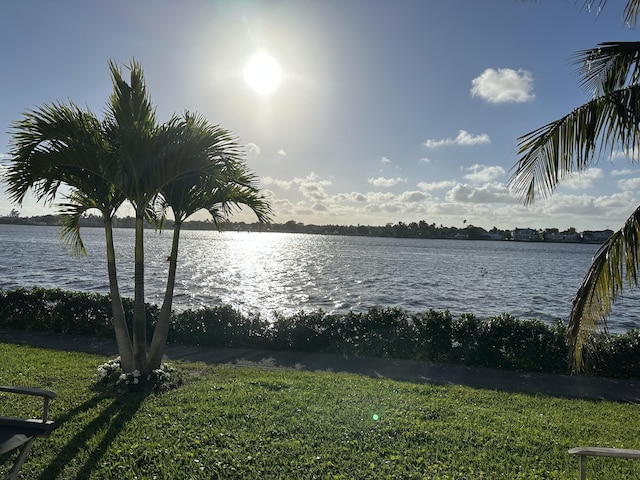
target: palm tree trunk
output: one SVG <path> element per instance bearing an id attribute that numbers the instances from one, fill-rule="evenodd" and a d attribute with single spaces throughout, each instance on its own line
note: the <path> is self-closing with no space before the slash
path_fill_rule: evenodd
<path id="1" fill-rule="evenodd" d="M 122 368 L 126 372 L 130 372 L 134 370 L 134 362 L 132 345 L 125 318 L 124 310 L 119 290 L 116 271 L 115 251 L 113 237 L 112 222 L 109 218 L 104 220 L 107 262 L 112 312 L 112 320 Z"/>
<path id="2" fill-rule="evenodd" d="M 143 212 L 136 212 L 135 237 L 134 266 L 134 306 L 133 331 L 133 349 L 135 368 L 142 373 L 148 373 L 146 354 L 146 312 L 144 294 L 144 221 Z"/>
<path id="3" fill-rule="evenodd" d="M 161 364 L 168 336 L 172 306 L 177 266 L 177 259 L 181 222 L 175 220 L 171 252 L 169 259 L 169 267 L 167 283 L 163 302 L 158 321 L 155 328 L 150 350 L 148 363 L 150 370 L 159 368 Z"/>

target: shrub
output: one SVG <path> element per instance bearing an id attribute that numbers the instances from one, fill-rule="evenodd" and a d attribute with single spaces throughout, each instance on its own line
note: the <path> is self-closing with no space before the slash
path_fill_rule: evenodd
<path id="1" fill-rule="evenodd" d="M 0 327 L 5 328 L 85 335 L 108 336 L 112 335 L 111 308 L 109 296 L 95 293 L 69 292 L 58 289 L 45 289 L 36 287 L 30 290 L 24 289 L 17 289 L 9 291 L 0 290 Z M 157 320 L 159 313 L 158 307 L 154 305 L 147 305 L 147 327 L 151 329 Z M 129 299 L 123 299 L 123 305 L 129 325 L 133 316 L 133 301 Z"/>
<path id="2" fill-rule="evenodd" d="M 412 348 L 411 344 L 415 337 L 414 329 L 411 325 L 410 318 L 404 310 L 397 308 L 382 308 L 372 307 L 365 313 L 347 312 L 338 324 L 337 335 L 341 349 L 344 353 L 355 355 L 364 355 L 384 357 L 410 358 L 409 352 Z"/>
<path id="3" fill-rule="evenodd" d="M 416 337 L 414 342 L 415 348 L 413 357 L 417 359 L 426 360 L 437 362 L 451 362 L 453 359 L 453 321 L 449 311 L 440 311 L 430 310 L 427 313 L 415 315 L 412 319 Z"/>
<path id="4" fill-rule="evenodd" d="M 252 315 L 244 316 L 238 311 L 229 306 L 217 306 L 215 307 L 207 307 L 197 310 L 187 310 L 177 315 L 173 315 L 168 341 L 172 343 L 182 343 L 222 347 L 256 347 L 265 343 L 265 334 L 267 330 L 267 324 L 260 319 L 259 315 Z"/>
<path id="5" fill-rule="evenodd" d="M 564 344 L 564 336 L 560 336 L 545 324 L 537 320 L 521 321 L 509 315 L 504 314 L 497 317 L 493 317 L 481 322 L 478 326 L 474 352 L 466 362 L 469 364 L 492 367 L 544 372 L 567 373 L 568 367 L 566 359 L 568 352 Z"/>
<path id="6" fill-rule="evenodd" d="M 566 328 L 561 322 L 548 326 L 537 320 L 523 321 L 506 314 L 486 319 L 480 319 L 469 313 L 453 318 L 449 311 L 430 311 L 411 315 L 401 308 L 370 308 L 367 312 L 329 313 L 323 311 L 301 312 L 288 316 L 276 314 L 273 322 L 264 321 L 258 314 L 245 315 L 230 306 L 215 306 L 173 314 L 168 342 L 232 348 L 263 348 L 323 352 L 335 352 L 352 355 L 405 358 L 498 368 L 555 373 L 569 373 L 565 341 Z M 112 337 L 111 308 L 108 295 L 35 288 L 0 291 L 0 328 L 8 328 Z M 627 378 L 640 378 L 640 332 L 633 330 L 623 335 L 592 335 L 585 346 L 587 375 Z M 154 305 L 147 305 L 147 327 L 152 330 L 160 310 Z M 123 298 L 125 314 L 129 322 L 133 315 L 133 301 Z"/>
<path id="7" fill-rule="evenodd" d="M 339 325 L 338 315 L 328 314 L 321 309 L 314 312 L 308 313 L 303 311 L 286 317 L 276 313 L 274 320 L 270 327 L 270 346 L 275 349 L 280 349 L 318 352 L 330 352 L 339 350 L 335 343 L 339 343 Z"/>
<path id="8" fill-rule="evenodd" d="M 620 378 L 640 378 L 640 330 L 631 330 L 622 335 L 613 335 L 599 334 L 591 335 L 585 346 L 585 371 L 588 375 Z"/>

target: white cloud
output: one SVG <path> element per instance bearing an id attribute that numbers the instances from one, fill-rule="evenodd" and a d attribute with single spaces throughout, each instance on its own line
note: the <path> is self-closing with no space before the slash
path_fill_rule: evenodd
<path id="1" fill-rule="evenodd" d="M 398 198 L 401 202 L 412 203 L 419 202 L 427 200 L 431 198 L 431 196 L 422 192 L 416 191 L 409 191 L 401 193 Z"/>
<path id="2" fill-rule="evenodd" d="M 380 177 L 376 178 L 369 178 L 368 181 L 371 184 L 377 187 L 391 187 L 396 185 L 400 183 L 406 183 L 408 179 L 398 178 L 389 178 Z"/>
<path id="3" fill-rule="evenodd" d="M 638 159 L 639 150 L 630 150 L 621 150 L 613 151 L 610 156 L 610 160 L 627 160 Z"/>
<path id="4" fill-rule="evenodd" d="M 453 181 L 441 181 L 439 182 L 419 182 L 417 186 L 420 190 L 427 191 L 447 189 L 455 186 L 457 182 Z"/>
<path id="5" fill-rule="evenodd" d="M 563 185 L 573 190 L 576 190 L 590 188 L 593 186 L 595 180 L 599 179 L 603 177 L 603 173 L 602 169 L 598 168 L 591 168 L 583 172 L 578 175 L 572 176 L 567 178 Z"/>
<path id="6" fill-rule="evenodd" d="M 606 196 L 595 197 L 587 195 L 557 195 L 550 199 L 548 199 L 541 205 L 543 213 L 548 216 L 552 215 L 556 218 L 566 219 L 562 222 L 568 226 L 573 225 L 575 221 L 581 217 L 587 219 L 595 218 L 606 219 L 609 224 L 608 227 L 614 229 L 618 229 L 624 222 L 629 214 L 631 214 L 638 202 L 632 192 L 624 192 Z"/>
<path id="7" fill-rule="evenodd" d="M 506 185 L 499 183 L 491 183 L 479 187 L 475 187 L 465 184 L 456 184 L 446 195 L 447 201 L 468 203 L 516 203 L 517 199 L 511 195 Z"/>
<path id="8" fill-rule="evenodd" d="M 258 155 L 262 152 L 261 151 L 260 147 L 256 144 L 252 142 L 245 144 L 245 147 L 247 151 L 247 152 L 253 154 Z"/>
<path id="9" fill-rule="evenodd" d="M 418 160 L 419 164 L 420 163 L 428 164 L 432 162 L 431 161 L 430 159 L 426 157 L 423 157 Z"/>
<path id="10" fill-rule="evenodd" d="M 379 158 L 379 159 L 382 164 L 388 164 L 392 163 L 390 159 L 388 157 L 384 156 L 383 156 Z"/>
<path id="11" fill-rule="evenodd" d="M 533 92 L 533 75 L 528 71 L 522 69 L 516 70 L 505 68 L 498 69 L 488 68 L 479 76 L 472 80 L 471 94 L 475 97 L 479 97 L 491 103 L 507 103 L 512 102 L 521 103 L 531 101 L 535 99 L 535 95 Z"/>
<path id="12" fill-rule="evenodd" d="M 285 190 L 289 190 L 291 187 L 293 183 L 293 181 L 281 180 L 266 176 L 261 178 L 261 183 L 263 186 L 274 185 L 279 187 Z"/>
<path id="13" fill-rule="evenodd" d="M 287 155 L 286 151 L 283 149 L 281 149 L 276 153 L 280 156 L 286 157 Z"/>
<path id="14" fill-rule="evenodd" d="M 444 146 L 460 145 L 461 146 L 470 146 L 484 144 L 490 144 L 490 137 L 485 133 L 475 135 L 471 134 L 464 130 L 459 130 L 458 135 L 454 138 L 449 138 L 438 140 L 430 139 L 424 142 L 423 145 L 428 148 L 434 148 Z"/>
<path id="15" fill-rule="evenodd" d="M 624 191 L 635 192 L 640 189 L 640 177 L 636 177 L 634 178 L 624 179 L 617 182 L 619 188 Z"/>
<path id="16" fill-rule="evenodd" d="M 620 176 L 625 176 L 630 175 L 636 173 L 636 171 L 632 169 L 626 168 L 625 169 L 617 170 L 613 170 L 611 171 L 611 175 L 615 177 Z"/>
<path id="17" fill-rule="evenodd" d="M 327 195 L 323 188 L 332 184 L 332 182 L 327 180 L 320 180 L 318 176 L 315 172 L 311 172 L 306 178 L 296 178 L 292 181 L 299 185 L 299 190 L 304 197 L 320 200 L 327 198 Z"/>
<path id="18" fill-rule="evenodd" d="M 489 182 L 498 178 L 503 177 L 506 173 L 503 167 L 497 166 L 488 166 L 476 164 L 466 169 L 472 172 L 464 176 L 464 178 L 475 183 L 484 183 Z"/>
<path id="19" fill-rule="evenodd" d="M 305 197 L 313 199 L 320 200 L 327 198 L 327 195 L 322 185 L 315 183 L 304 183 L 299 186 L 299 190 L 303 195 Z"/>

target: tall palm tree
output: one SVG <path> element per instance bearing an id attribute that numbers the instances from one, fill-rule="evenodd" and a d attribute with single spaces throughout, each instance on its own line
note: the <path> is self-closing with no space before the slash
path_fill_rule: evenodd
<path id="1" fill-rule="evenodd" d="M 226 219 L 233 209 L 244 205 L 254 212 L 260 223 L 269 223 L 271 210 L 269 204 L 256 186 L 256 179 L 241 160 L 239 147 L 228 131 L 208 123 L 204 118 L 187 113 L 181 118 L 175 118 L 170 122 L 168 130 L 179 137 L 181 141 L 173 142 L 175 148 L 169 149 L 164 153 L 178 163 L 183 163 L 186 157 L 200 158 L 209 163 L 209 169 L 204 173 L 196 173 L 180 177 L 166 184 L 161 190 L 162 199 L 166 207 L 172 212 L 174 220 L 172 246 L 169 258 L 169 268 L 165 294 L 158 321 L 155 327 L 148 360 L 150 370 L 159 368 L 168 336 L 176 274 L 180 231 L 185 220 L 198 211 L 205 210 L 210 214 L 216 226 Z"/>
<path id="2" fill-rule="evenodd" d="M 91 112 L 83 112 L 74 105 L 52 104 L 27 114 L 13 125 L 12 150 L 13 161 L 6 178 L 10 197 L 20 204 L 28 190 L 33 189 L 38 199 L 51 203 L 63 184 L 72 188 L 66 202 L 60 205 L 63 221 L 63 235 L 79 252 L 84 249 L 80 233 L 80 219 L 87 210 L 97 208 L 103 216 L 107 241 L 107 255 L 114 322 L 123 368 L 127 373 L 138 369 L 142 374 L 159 365 L 166 342 L 175 278 L 179 231 L 183 221 L 200 209 L 207 209 L 217 223 L 236 206 L 245 205 L 255 212 L 261 223 L 269 220 L 270 207 L 255 185 L 255 178 L 243 162 L 240 147 L 227 131 L 211 125 L 201 117 L 187 114 L 159 126 L 145 84 L 141 66 L 133 59 L 129 66 L 130 74 L 127 82 L 114 62 L 109 62 L 114 89 L 107 106 L 105 119 L 100 123 Z M 144 220 L 160 221 L 162 212 L 156 211 L 159 206 L 172 209 L 176 222 L 167 291 L 149 362 L 147 354 L 146 311 L 144 295 Z M 134 311 L 131 338 L 128 331 L 118 290 L 112 227 L 112 220 L 117 210 L 126 200 L 133 206 L 135 214 L 134 289 Z"/>
<path id="3" fill-rule="evenodd" d="M 533 202 L 537 196 L 549 196 L 563 179 L 586 170 L 618 149 L 624 150 L 632 163 L 640 162 L 640 42 L 607 42 L 599 44 L 596 48 L 578 52 L 574 58 L 582 84 L 593 94 L 592 99 L 563 117 L 520 137 L 518 154 L 522 155 L 514 167 L 510 183 L 515 192 L 522 196 L 526 204 Z M 608 313 L 625 286 L 637 287 L 640 264 L 640 207 L 633 212 L 622 228 L 611 236 L 598 251 L 574 299 L 568 323 L 567 340 L 572 364 L 575 371 L 583 369 L 583 348 L 588 335 L 600 326 L 606 330 Z M 634 27 L 640 10 L 640 0 L 629 0 L 625 6 L 624 21 Z M 602 0 L 600 6 L 607 2 Z"/>
<path id="4" fill-rule="evenodd" d="M 22 119 L 13 123 L 11 153 L 13 161 L 8 169 L 5 180 L 9 197 L 18 204 L 22 203 L 27 192 L 33 190 L 38 200 L 51 204 L 55 199 L 60 187 L 65 184 L 73 189 L 69 196 L 69 203 L 61 205 L 63 216 L 63 237 L 69 242 L 76 253 L 86 254 L 80 234 L 80 216 L 89 209 L 98 209 L 102 215 L 106 239 L 106 252 L 114 330 L 123 367 L 133 369 L 133 354 L 118 285 L 113 238 L 112 221 L 116 211 L 126 199 L 101 175 L 106 166 L 105 161 L 112 153 L 111 145 L 106 142 L 103 126 L 91 112 L 82 111 L 72 103 L 68 105 L 56 103 L 25 113 Z"/>
<path id="5" fill-rule="evenodd" d="M 202 119 L 187 115 L 182 123 L 176 117 L 164 125 L 158 125 L 155 116 L 155 110 L 149 98 L 140 64 L 131 61 L 129 83 L 123 79 L 122 73 L 114 63 L 110 62 L 114 91 L 108 104 L 106 124 L 110 142 L 115 145 L 115 154 L 108 178 L 133 206 L 135 213 L 134 292 L 133 336 L 132 340 L 135 368 L 144 373 L 150 370 L 147 356 L 146 313 L 144 293 L 144 220 L 156 215 L 155 209 L 166 186 L 187 178 L 220 176 L 220 163 L 237 162 L 239 150 L 227 132 L 220 129 L 212 132 L 206 129 Z"/>
<path id="6" fill-rule="evenodd" d="M 144 295 L 144 221 L 162 184 L 162 174 L 154 160 L 157 146 L 155 135 L 159 128 L 156 121 L 155 109 L 150 100 L 145 84 L 141 65 L 133 59 L 130 64 L 130 82 L 125 81 L 121 71 L 113 61 L 109 62 L 113 85 L 113 92 L 108 102 L 105 120 L 108 138 L 114 146 L 115 154 L 111 158 L 112 162 L 108 178 L 133 206 L 135 213 L 134 279 L 134 310 L 132 326 L 132 340 L 135 369 L 143 373 L 147 373 L 146 350 L 146 311 Z"/>

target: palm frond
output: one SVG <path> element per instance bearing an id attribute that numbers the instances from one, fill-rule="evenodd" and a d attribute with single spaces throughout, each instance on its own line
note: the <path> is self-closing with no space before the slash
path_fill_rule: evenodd
<path id="1" fill-rule="evenodd" d="M 637 20 L 638 15 L 640 12 L 640 0 L 628 0 L 624 10 L 623 17 L 623 22 L 631 28 L 635 28 Z M 584 0 L 584 6 L 590 10 L 592 9 L 595 3 L 597 3 L 597 13 L 601 12 L 608 0 Z"/>
<path id="2" fill-rule="evenodd" d="M 58 103 L 53 103 L 23 114 L 23 118 L 13 123 L 11 127 L 10 150 L 11 162 L 8 169 L 5 181 L 10 198 L 18 203 L 22 202 L 27 191 L 32 189 L 38 199 L 47 202 L 53 201 L 60 186 L 64 181 L 63 172 L 73 169 L 100 174 L 96 158 L 104 155 L 107 149 L 102 138 L 101 125 L 91 112 L 82 111 L 72 103 L 67 105 Z"/>
<path id="3" fill-rule="evenodd" d="M 142 66 L 133 59 L 129 65 L 129 83 L 125 80 L 121 71 L 111 59 L 109 65 L 112 77 L 113 91 L 107 104 L 105 126 L 106 135 L 115 150 L 110 170 L 113 183 L 126 195 L 136 208 L 144 210 L 158 190 L 148 183 L 157 177 L 148 174 L 146 170 L 153 162 L 153 139 L 158 128 L 155 110 L 145 85 Z"/>
<path id="4" fill-rule="evenodd" d="M 580 77 L 580 84 L 588 90 L 590 94 L 599 95 L 623 88 L 627 85 L 639 84 L 640 78 L 640 42 L 605 42 L 599 44 L 596 48 L 580 51 L 575 54 L 573 63 L 577 66 L 576 72 Z"/>
<path id="5" fill-rule="evenodd" d="M 598 162 L 600 156 L 611 153 L 616 147 L 635 152 L 638 147 L 640 116 L 640 85 L 634 85 L 608 93 L 577 108 L 567 115 L 520 137 L 518 141 L 518 154 L 523 154 L 514 167 L 509 183 L 513 191 L 524 199 L 527 204 L 533 202 L 537 195 L 545 197 L 551 194 L 561 180 L 575 173 L 583 172 Z"/>
<path id="6" fill-rule="evenodd" d="M 638 16 L 640 13 L 640 0 L 629 0 L 626 5 L 623 18 L 625 23 L 631 28 L 635 28 L 637 21 Z"/>
<path id="7" fill-rule="evenodd" d="M 567 342 L 569 347 L 571 363 L 578 372 L 583 368 L 583 350 L 584 342 L 589 333 L 595 331 L 600 324 L 606 332 L 607 324 L 607 318 L 613 304 L 622 293 L 625 286 L 634 287 L 638 285 L 640 262 L 640 206 L 627 220 L 622 228 L 611 236 L 596 253 L 591 266 L 574 298 L 572 310 L 569 319 L 567 335 Z"/>
<path id="8" fill-rule="evenodd" d="M 80 234 L 80 221 L 84 213 L 93 208 L 90 199 L 87 199 L 81 192 L 75 191 L 68 196 L 68 202 L 58 204 L 61 229 L 61 236 L 64 242 L 70 246 L 73 254 L 86 256 L 87 254 L 85 246 Z"/>

